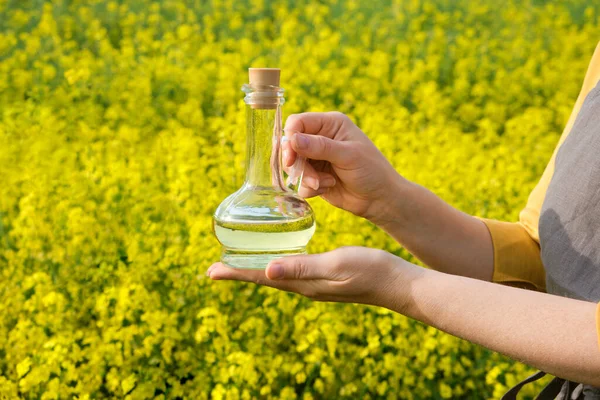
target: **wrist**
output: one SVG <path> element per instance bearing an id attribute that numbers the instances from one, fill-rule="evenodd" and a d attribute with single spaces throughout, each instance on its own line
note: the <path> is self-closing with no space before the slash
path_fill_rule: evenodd
<path id="1" fill-rule="evenodd" d="M 397 256 L 387 253 L 388 257 L 385 266 L 386 273 L 382 274 L 382 278 L 376 288 L 371 304 L 377 306 L 383 307 L 402 314 L 406 314 L 412 307 L 412 299 L 411 288 L 412 284 L 422 277 L 427 270 L 411 263 Z"/>
<path id="2" fill-rule="evenodd" d="M 411 204 L 415 203 L 414 198 L 418 196 L 418 192 L 419 186 L 397 174 L 387 183 L 385 192 L 378 195 L 369 208 L 368 212 L 366 213 L 365 218 L 381 228 L 389 232 L 398 230 L 400 228 L 409 224 L 411 216 L 410 210 L 412 209 Z"/>

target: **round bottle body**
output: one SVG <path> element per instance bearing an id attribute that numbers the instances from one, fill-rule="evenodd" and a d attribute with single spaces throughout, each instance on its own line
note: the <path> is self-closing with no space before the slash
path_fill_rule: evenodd
<path id="1" fill-rule="evenodd" d="M 316 226 L 314 214 L 309 204 L 303 199 L 292 193 L 286 192 L 275 192 L 271 189 L 246 189 L 242 188 L 227 198 L 218 208 L 213 219 L 213 228 L 215 235 L 222 246 L 221 262 L 231 267 L 247 269 L 264 269 L 270 261 L 281 257 L 306 253 L 306 247 L 315 232 Z"/>

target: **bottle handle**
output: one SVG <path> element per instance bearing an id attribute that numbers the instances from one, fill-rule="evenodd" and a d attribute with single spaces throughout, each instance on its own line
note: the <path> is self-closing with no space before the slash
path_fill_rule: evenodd
<path id="1" fill-rule="evenodd" d="M 286 172 L 288 176 L 285 181 L 285 186 L 289 189 L 298 194 L 301 186 L 304 170 L 306 158 L 297 154 L 296 159 L 293 165 L 288 168 Z M 286 136 L 282 136 L 281 141 L 282 147 L 285 143 L 290 141 L 290 137 Z M 283 160 L 282 163 L 283 166 Z"/>

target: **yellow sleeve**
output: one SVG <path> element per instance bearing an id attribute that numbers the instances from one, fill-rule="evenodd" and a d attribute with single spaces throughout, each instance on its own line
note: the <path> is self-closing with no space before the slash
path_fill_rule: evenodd
<path id="1" fill-rule="evenodd" d="M 545 274 L 540 255 L 540 248 L 538 242 L 533 239 L 525 228 L 520 222 L 512 223 L 486 219 L 482 219 L 489 231 L 492 239 L 494 254 L 494 268 L 492 281 L 513 286 L 536 290 L 545 291 Z"/>
<path id="2" fill-rule="evenodd" d="M 581 90 L 573 110 L 556 148 L 539 182 L 530 195 L 526 206 L 520 214 L 520 222 L 511 223 L 482 219 L 491 234 L 494 251 L 494 266 L 493 281 L 499 283 L 545 291 L 545 274 L 540 255 L 538 225 L 540 213 L 546 192 L 554 172 L 554 164 L 557 151 L 568 135 L 573 125 L 586 96 L 596 84 L 600 78 L 600 43 L 594 53 Z"/>

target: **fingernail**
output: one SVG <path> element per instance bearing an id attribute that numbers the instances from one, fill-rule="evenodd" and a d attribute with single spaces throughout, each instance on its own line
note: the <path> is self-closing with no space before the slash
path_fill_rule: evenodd
<path id="1" fill-rule="evenodd" d="M 303 183 L 311 188 L 315 190 L 318 190 L 319 188 L 319 180 L 313 177 L 308 176 L 303 178 Z"/>
<path id="2" fill-rule="evenodd" d="M 297 147 L 300 149 L 304 149 L 308 148 L 309 144 L 309 140 L 305 135 L 301 134 L 295 134 L 294 137 L 296 141 Z"/>
<path id="3" fill-rule="evenodd" d="M 210 272 L 214 269 L 214 265 L 212 265 L 207 269 L 206 274 L 206 276 L 210 276 Z"/>
<path id="4" fill-rule="evenodd" d="M 327 176 L 329 177 L 325 177 L 319 181 L 319 186 L 322 188 L 330 187 L 334 186 L 336 182 L 335 178 L 331 177 Z"/>
<path id="5" fill-rule="evenodd" d="M 283 158 L 284 164 L 288 165 L 287 164 L 287 162 L 289 158 L 289 149 L 288 151 L 287 149 L 283 151 Z"/>
<path id="6" fill-rule="evenodd" d="M 274 264 L 269 267 L 269 278 L 272 279 L 282 279 L 284 275 L 284 270 L 282 265 L 280 264 Z"/>

